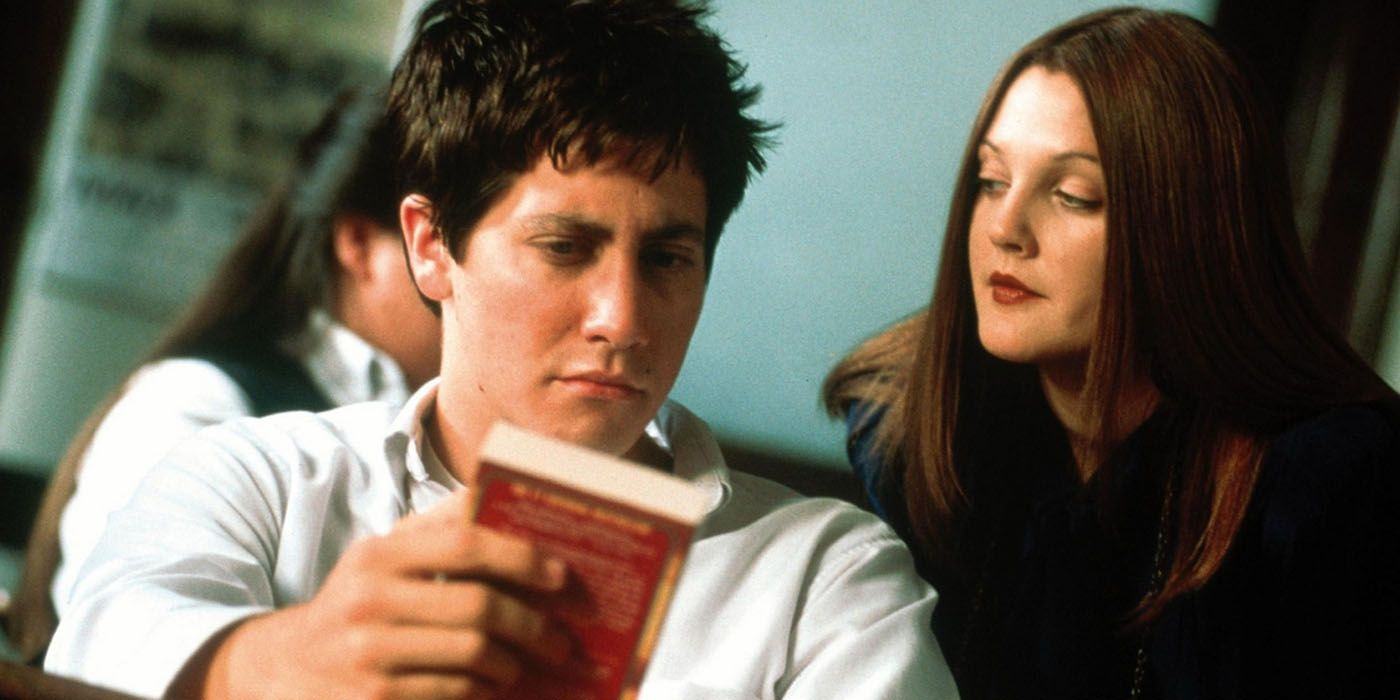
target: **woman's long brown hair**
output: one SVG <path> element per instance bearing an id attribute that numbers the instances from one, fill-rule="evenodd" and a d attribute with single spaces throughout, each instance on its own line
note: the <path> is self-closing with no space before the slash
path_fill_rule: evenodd
<path id="1" fill-rule="evenodd" d="M 383 115 L 383 94 L 378 90 L 344 90 L 315 128 L 299 144 L 290 174 L 269 196 L 215 272 L 207 286 L 164 335 L 134 366 L 208 349 L 269 345 L 293 337 L 304 329 L 313 308 L 330 308 L 338 273 L 330 236 L 336 216 L 351 214 L 366 217 L 385 228 L 397 230 L 397 197 L 393 171 L 393 145 Z M 94 434 L 122 392 L 120 385 L 91 413 L 62 456 L 48 484 L 28 542 L 21 581 L 6 618 L 7 635 L 25 662 L 40 660 L 57 623 L 49 591 L 60 560 L 58 532 L 63 509 L 75 491 L 78 472 Z"/>
<path id="2" fill-rule="evenodd" d="M 917 546 L 930 558 L 950 564 L 960 523 L 969 508 L 958 470 L 983 466 L 977 451 L 994 428 L 1003 437 L 1029 429 L 1025 407 L 988 405 L 998 394 L 986 385 L 1035 382 L 1035 376 L 990 356 L 979 344 L 968 262 L 968 228 L 977 190 L 977 148 L 1011 82 L 1031 65 L 1066 74 L 1078 83 L 1090 111 L 1106 184 L 1107 259 L 1097 329 L 1089 350 L 1085 386 L 1104 460 L 1114 443 L 1113 415 L 1144 376 L 1156 386 L 1178 446 L 1168 532 L 1170 548 L 1163 584 L 1134 610 L 1136 622 L 1152 621 L 1171 600 L 1203 586 L 1218 570 L 1242 524 L 1271 437 L 1290 424 L 1334 405 L 1395 396 L 1319 314 L 1305 277 L 1279 144 L 1247 76 L 1204 24 L 1181 14 L 1120 7 L 1086 15 L 1049 31 L 1016 53 L 995 79 L 980 109 L 959 170 L 930 307 L 863 344 L 833 370 L 823 388 L 828 410 L 839 415 L 854 401 L 886 409 L 875 431 L 874 449 L 902 487 Z"/>

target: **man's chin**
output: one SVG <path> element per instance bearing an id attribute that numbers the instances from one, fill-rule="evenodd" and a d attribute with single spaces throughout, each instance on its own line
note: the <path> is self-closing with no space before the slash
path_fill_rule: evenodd
<path id="1" fill-rule="evenodd" d="M 536 430 L 552 437 L 613 455 L 622 455 L 630 449 L 644 433 L 648 419 L 639 420 L 634 418 L 624 419 L 599 417 L 595 419 L 584 418 L 541 425 Z"/>

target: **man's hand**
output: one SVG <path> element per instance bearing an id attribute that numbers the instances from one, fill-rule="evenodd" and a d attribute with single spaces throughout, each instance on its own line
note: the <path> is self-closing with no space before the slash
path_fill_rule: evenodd
<path id="1" fill-rule="evenodd" d="M 428 512 L 406 517 L 389 534 L 357 542 L 345 553 L 312 601 L 245 621 L 215 641 L 182 672 L 176 688 L 201 688 L 205 698 L 485 698 L 512 685 L 527 664 L 559 665 L 568 657 L 571 645 L 562 628 L 525 602 L 521 596 L 555 593 L 564 587 L 567 575 L 564 563 L 546 558 L 526 541 L 475 527 L 467 521 L 465 492 L 458 492 Z"/>

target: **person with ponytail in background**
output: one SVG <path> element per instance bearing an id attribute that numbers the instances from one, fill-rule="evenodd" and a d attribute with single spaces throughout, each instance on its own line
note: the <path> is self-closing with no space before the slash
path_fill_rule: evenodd
<path id="1" fill-rule="evenodd" d="M 41 658 L 57 619 L 110 515 L 124 504 L 143 477 L 172 447 L 201 428 L 235 418 L 298 410 L 317 411 L 373 399 L 402 404 L 414 389 L 436 373 L 440 354 L 440 322 L 419 298 L 408 273 L 399 228 L 392 139 L 384 118 L 384 96 L 380 90 L 359 89 L 342 92 L 316 127 L 300 142 L 290 174 L 269 196 L 199 296 L 108 401 L 91 416 L 57 467 L 32 534 L 19 592 L 9 615 L 9 637 L 27 661 Z"/>

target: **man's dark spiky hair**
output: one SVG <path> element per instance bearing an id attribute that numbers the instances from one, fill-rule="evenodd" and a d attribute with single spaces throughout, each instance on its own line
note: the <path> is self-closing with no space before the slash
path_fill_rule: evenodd
<path id="1" fill-rule="evenodd" d="M 707 185 L 707 266 L 724 225 L 741 200 L 751 174 L 761 172 L 772 126 L 744 114 L 758 97 L 758 88 L 741 84 L 744 70 L 717 36 L 700 23 L 707 13 L 704 5 L 666 0 L 440 0 L 429 4 L 419 17 L 416 35 L 394 73 L 388 109 L 399 140 L 401 192 L 424 194 L 433 204 L 433 219 L 456 257 L 464 252 L 466 235 L 499 194 L 543 155 L 560 164 L 590 164 L 613 157 L 654 177 L 689 156 Z"/>

